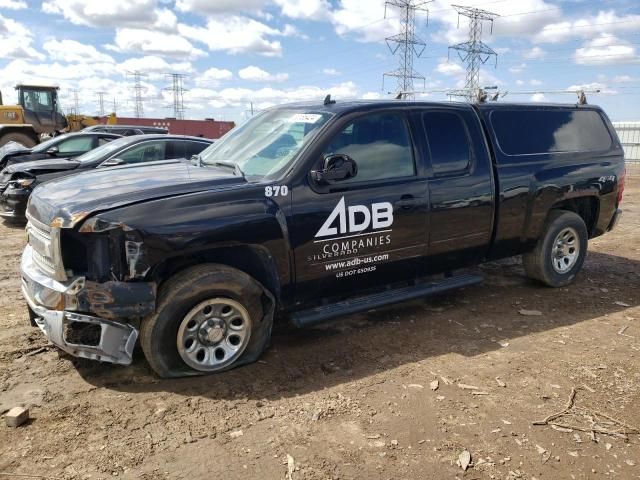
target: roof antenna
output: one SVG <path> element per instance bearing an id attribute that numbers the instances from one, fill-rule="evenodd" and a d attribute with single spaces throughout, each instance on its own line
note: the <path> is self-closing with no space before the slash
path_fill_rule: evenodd
<path id="1" fill-rule="evenodd" d="M 325 96 L 324 103 L 325 107 L 327 105 L 335 104 L 336 102 L 336 101 L 331 99 L 331 95 L 329 94 Z"/>

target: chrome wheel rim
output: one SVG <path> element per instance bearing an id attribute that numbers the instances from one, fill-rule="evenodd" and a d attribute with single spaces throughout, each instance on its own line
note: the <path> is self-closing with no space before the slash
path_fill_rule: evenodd
<path id="1" fill-rule="evenodd" d="M 177 336 L 177 349 L 183 361 L 188 365 L 198 371 L 215 371 L 223 368 L 231 364 L 239 358 L 249 342 L 251 329 L 251 320 L 247 311 L 239 302 L 226 298 L 213 298 L 200 303 L 187 313 L 180 324 Z"/>
<path id="2" fill-rule="evenodd" d="M 563 274 L 571 270 L 576 263 L 580 253 L 580 246 L 578 233 L 574 228 L 566 227 L 558 234 L 553 244 L 552 259 L 552 263 L 554 270 L 558 273 Z"/>

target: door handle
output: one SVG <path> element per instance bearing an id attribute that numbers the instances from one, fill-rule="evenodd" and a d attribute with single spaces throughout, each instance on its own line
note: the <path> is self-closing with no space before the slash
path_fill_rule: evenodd
<path id="1" fill-rule="evenodd" d="M 400 200 L 395 202 L 395 206 L 404 210 L 409 210 L 413 209 L 416 205 L 416 200 L 414 196 L 410 195 L 403 195 Z"/>

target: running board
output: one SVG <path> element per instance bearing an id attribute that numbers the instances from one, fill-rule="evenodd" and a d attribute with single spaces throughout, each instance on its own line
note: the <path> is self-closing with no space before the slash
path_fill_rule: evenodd
<path id="1" fill-rule="evenodd" d="M 421 283 L 414 286 L 400 288 L 369 295 L 297 312 L 290 315 L 291 323 L 297 327 L 304 327 L 317 324 L 336 317 L 361 312 L 388 305 L 435 294 L 480 283 L 484 279 L 479 275 L 466 274 L 442 279 L 436 282 Z"/>

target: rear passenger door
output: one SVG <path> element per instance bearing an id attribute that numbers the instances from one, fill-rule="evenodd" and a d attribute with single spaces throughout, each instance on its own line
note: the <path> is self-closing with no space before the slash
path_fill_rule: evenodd
<path id="1" fill-rule="evenodd" d="M 429 273 L 437 273 L 465 266 L 477 261 L 486 254 L 491 240 L 494 205 L 494 190 L 491 161 L 488 153 L 484 136 L 477 116 L 471 107 L 453 107 L 440 109 L 436 108 L 420 112 L 426 140 L 429 169 L 428 189 L 431 209 L 430 214 L 427 269 Z"/>

